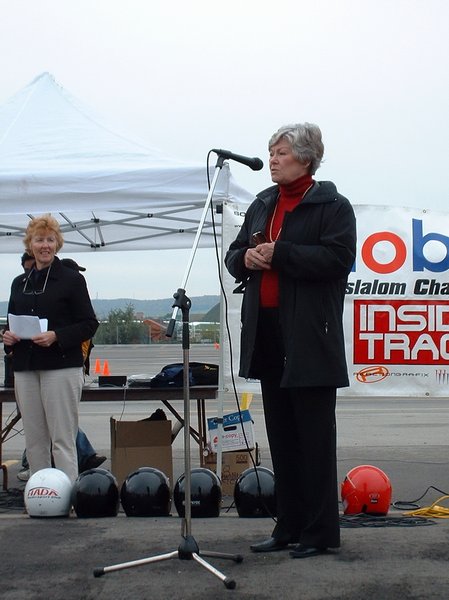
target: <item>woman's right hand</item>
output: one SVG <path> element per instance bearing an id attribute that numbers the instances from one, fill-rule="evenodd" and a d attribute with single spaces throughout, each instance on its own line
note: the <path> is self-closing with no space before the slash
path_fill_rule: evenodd
<path id="1" fill-rule="evenodd" d="M 4 345 L 8 346 L 12 346 L 21 340 L 21 339 L 12 332 L 8 330 L 5 330 L 3 334 L 3 341 Z"/>

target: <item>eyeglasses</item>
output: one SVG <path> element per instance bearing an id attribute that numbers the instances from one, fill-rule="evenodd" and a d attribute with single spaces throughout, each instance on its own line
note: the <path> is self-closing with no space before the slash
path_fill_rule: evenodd
<path id="1" fill-rule="evenodd" d="M 23 289 L 23 294 L 28 295 L 40 295 L 44 293 L 46 288 L 47 283 L 51 267 L 51 265 L 50 265 L 47 271 L 47 273 L 45 279 L 44 284 L 41 290 L 35 290 L 32 288 L 32 284 L 31 282 L 29 283 L 30 278 L 34 272 L 36 272 L 34 268 L 32 268 L 25 281 L 25 283 Z M 27 288 L 28 285 L 28 290 Z"/>
<path id="2" fill-rule="evenodd" d="M 33 236 L 31 240 L 35 243 L 41 244 L 46 243 L 51 245 L 56 243 L 56 238 L 53 236 Z"/>

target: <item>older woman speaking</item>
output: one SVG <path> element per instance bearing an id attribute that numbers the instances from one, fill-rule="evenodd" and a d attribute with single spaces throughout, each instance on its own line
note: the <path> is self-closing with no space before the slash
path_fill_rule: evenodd
<path id="1" fill-rule="evenodd" d="M 275 478 L 277 502 L 277 522 L 271 537 L 250 547 L 256 553 L 282 550 L 295 543 L 290 555 L 295 558 L 308 558 L 340 545 L 336 457 L 336 425 L 335 421 L 336 389 L 348 385 L 342 318 L 346 281 L 355 259 L 356 231 L 354 212 L 348 200 L 338 193 L 334 183 L 314 181 L 313 176 L 320 165 L 324 150 L 320 130 L 316 125 L 305 123 L 281 127 L 269 140 L 271 178 L 275 185 L 258 194 L 248 209 L 242 228 L 225 256 L 226 267 L 243 289 L 240 373 L 241 377 L 260 379 L 267 432 Z"/>

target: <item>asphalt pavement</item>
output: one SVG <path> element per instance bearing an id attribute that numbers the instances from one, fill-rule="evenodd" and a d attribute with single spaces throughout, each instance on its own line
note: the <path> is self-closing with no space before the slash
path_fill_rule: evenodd
<path id="1" fill-rule="evenodd" d="M 9 487 L 0 493 L 0 598 L 7 600 L 63 599 L 71 600 L 123 598 L 137 600 L 235 598 L 250 599 L 334 599 L 347 600 L 444 599 L 448 597 L 449 521 L 445 518 L 419 518 L 406 515 L 407 509 L 416 508 L 429 509 L 436 500 L 443 516 L 449 504 L 445 496 L 449 491 L 449 407 L 447 399 L 339 399 L 337 412 L 338 430 L 338 469 L 340 482 L 351 467 L 372 463 L 387 472 L 393 486 L 393 505 L 385 519 L 348 519 L 342 514 L 342 546 L 338 550 L 304 560 L 291 559 L 287 551 L 263 555 L 249 552 L 250 543 L 263 539 L 272 531 L 273 523 L 269 518 L 240 518 L 229 495 L 224 497 L 219 518 L 193 518 L 188 528 L 206 564 L 183 558 L 183 521 L 173 508 L 170 518 L 133 518 L 120 511 L 117 517 L 98 519 L 82 519 L 73 515 L 63 519 L 34 519 L 24 513 L 22 495 L 24 484 L 16 478 L 24 442 L 20 434 L 7 440 L 3 447 L 3 458 L 8 461 Z M 146 356 L 137 359 L 128 348 L 95 348 L 103 361 L 107 355 L 114 374 L 157 372 L 159 365 L 180 361 L 174 354 L 162 349 L 158 361 L 153 356 L 150 370 Z M 106 468 L 110 466 L 109 413 L 117 409 L 84 402 L 81 407 L 81 422 L 98 451 L 107 455 Z M 263 465 L 271 467 L 259 397 L 256 393 L 251 407 Z M 173 446 L 174 479 L 183 472 L 184 460 L 181 435 Z M 213 362 L 214 347 L 197 349 L 192 345 L 192 359 Z M 210 564 L 226 576 L 230 590 L 209 568 Z M 128 418 L 150 408 L 141 406 L 128 407 Z M 244 559 L 236 562 L 229 557 L 207 556 L 209 550 Z M 191 452 L 193 466 L 199 463 L 198 449 L 193 446 Z M 3 415 L 6 419 L 12 407 L 4 405 Z M 162 556 L 163 560 L 150 563 L 147 559 Z M 133 561 L 143 561 L 139 566 L 129 565 Z"/>

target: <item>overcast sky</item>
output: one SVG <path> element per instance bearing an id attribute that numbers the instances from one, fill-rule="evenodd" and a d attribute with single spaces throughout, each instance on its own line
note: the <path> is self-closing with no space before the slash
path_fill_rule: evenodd
<path id="1" fill-rule="evenodd" d="M 199 0 L 161 2 L 139 0 L 0 0 L 0 104 L 44 71 L 52 73 L 59 84 L 130 134 L 135 134 L 172 156 L 205 163 L 208 150 L 218 147 L 263 159 L 266 167 L 259 173 L 233 162 L 230 167 L 237 181 L 253 194 L 271 184 L 267 166 L 267 139 L 284 123 L 310 121 L 321 125 L 325 147 L 325 161 L 316 178 L 329 179 L 355 204 L 398 205 L 446 210 L 448 202 L 449 78 L 449 2 L 445 0 L 315 0 L 307 3 L 296 0 L 263 3 L 259 0 L 229 0 L 223 3 Z M 86 275 L 92 297 L 165 298 L 173 295 L 183 278 L 189 252 L 169 250 L 154 252 L 73 255 L 88 268 Z M 186 289 L 190 296 L 219 293 L 213 250 L 198 250 Z M 1 255 L 0 301 L 8 298 L 11 278 L 20 272 L 18 256 Z"/>

